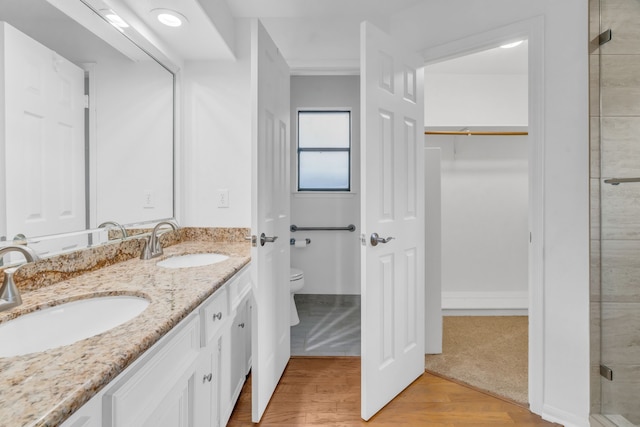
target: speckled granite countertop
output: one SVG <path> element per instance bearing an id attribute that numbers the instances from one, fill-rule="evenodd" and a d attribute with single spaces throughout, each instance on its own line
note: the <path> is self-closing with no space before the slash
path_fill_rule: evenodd
<path id="1" fill-rule="evenodd" d="M 57 426 L 113 379 L 250 261 L 250 245 L 246 243 L 231 243 L 204 241 L 187 241 L 165 248 L 163 257 L 150 260 L 131 259 L 48 286 L 22 293 L 23 305 L 0 315 L 0 322 L 21 313 L 30 311 L 46 302 L 61 303 L 94 296 L 115 295 L 132 295 L 143 296 L 150 300 L 150 304 L 139 316 L 105 333 L 65 346 L 34 354 L 0 359 L 0 424 L 8 426 Z M 229 259 L 214 265 L 181 269 L 167 269 L 156 266 L 157 262 L 168 257 L 182 254 L 216 252 L 228 255 Z"/>

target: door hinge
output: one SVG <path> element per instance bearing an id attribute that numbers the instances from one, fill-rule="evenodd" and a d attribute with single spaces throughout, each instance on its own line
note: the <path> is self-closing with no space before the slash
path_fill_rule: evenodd
<path id="1" fill-rule="evenodd" d="M 89 104 L 90 102 L 89 95 L 84 95 L 84 108 L 87 109 L 89 108 L 90 104 Z"/>
<path id="2" fill-rule="evenodd" d="M 598 38 L 599 45 L 602 45 L 612 40 L 612 31 L 613 30 L 609 29 L 600 34 Z"/>
<path id="3" fill-rule="evenodd" d="M 613 373 L 612 369 L 604 365 L 600 365 L 600 375 L 605 378 L 609 380 L 609 381 L 613 381 Z"/>
<path id="4" fill-rule="evenodd" d="M 529 237 L 529 241 L 531 244 L 532 240 L 532 234 L 530 231 L 529 235 L 530 233 Z"/>

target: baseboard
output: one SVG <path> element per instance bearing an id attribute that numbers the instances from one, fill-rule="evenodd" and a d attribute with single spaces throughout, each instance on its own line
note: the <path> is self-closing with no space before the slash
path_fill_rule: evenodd
<path id="1" fill-rule="evenodd" d="M 506 291 L 504 292 L 442 292 L 442 303 L 443 315 L 449 316 L 456 315 L 528 315 L 528 291 Z"/>
<path id="2" fill-rule="evenodd" d="M 583 418 L 555 407 L 548 405 L 543 405 L 543 409 L 541 415 L 544 420 L 562 424 L 565 427 L 590 427 L 590 417 Z"/>

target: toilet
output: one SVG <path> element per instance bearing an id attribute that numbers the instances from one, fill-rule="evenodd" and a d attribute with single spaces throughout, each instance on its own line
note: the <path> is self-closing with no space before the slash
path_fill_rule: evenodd
<path id="1" fill-rule="evenodd" d="M 290 292 L 291 296 L 290 309 L 290 326 L 295 326 L 300 322 L 294 298 L 294 293 L 299 292 L 303 288 L 304 284 L 304 275 L 302 270 L 296 268 L 290 267 Z"/>

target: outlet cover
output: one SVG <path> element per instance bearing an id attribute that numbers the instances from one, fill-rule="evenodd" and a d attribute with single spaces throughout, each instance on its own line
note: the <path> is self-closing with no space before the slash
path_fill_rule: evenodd
<path id="1" fill-rule="evenodd" d="M 228 208 L 229 206 L 229 190 L 227 189 L 219 189 L 217 192 L 218 208 Z"/>
<path id="2" fill-rule="evenodd" d="M 144 190 L 143 193 L 143 208 L 148 209 L 154 208 L 154 194 L 152 190 Z"/>

